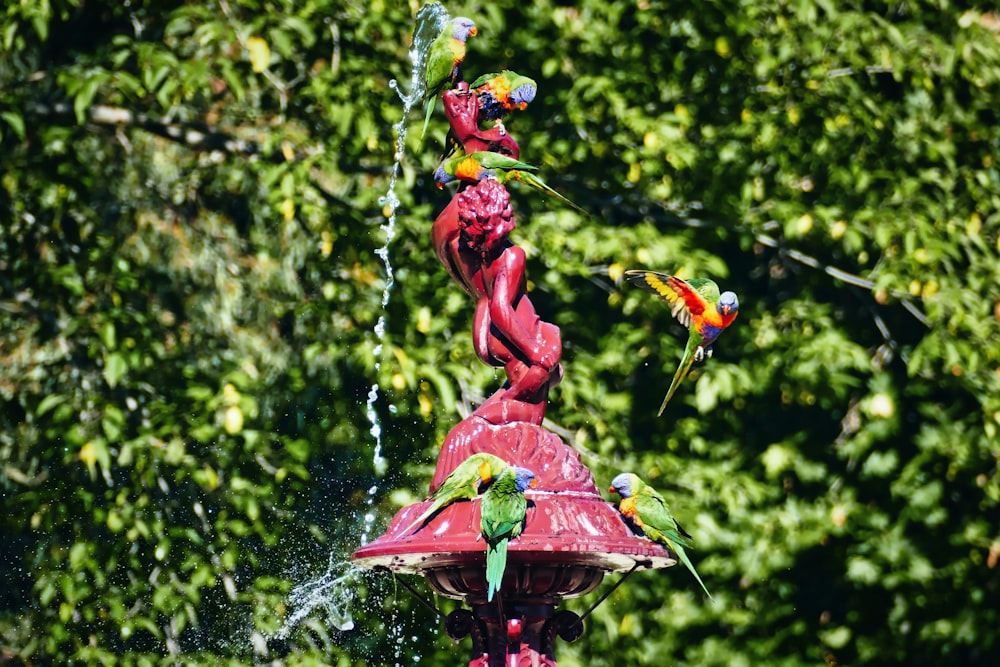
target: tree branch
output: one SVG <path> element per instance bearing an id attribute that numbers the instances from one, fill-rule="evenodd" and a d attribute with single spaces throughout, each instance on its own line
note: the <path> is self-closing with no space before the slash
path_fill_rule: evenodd
<path id="1" fill-rule="evenodd" d="M 784 247 L 777 239 L 766 234 L 760 233 L 754 233 L 755 240 L 765 246 L 776 249 L 789 258 L 811 268 L 820 270 L 834 278 L 866 290 L 873 290 L 877 287 L 873 281 L 835 267 L 821 263 L 818 259 L 794 249 Z M 909 294 L 896 290 L 888 290 L 889 294 L 901 302 L 905 309 L 926 327 L 931 328 L 930 321 L 912 301 Z"/>
<path id="2" fill-rule="evenodd" d="M 243 140 L 227 133 L 206 129 L 197 128 L 191 125 L 163 122 L 140 112 L 135 112 L 125 108 L 95 105 L 89 108 L 87 118 L 89 123 L 115 127 L 130 126 L 137 127 L 197 150 L 215 150 L 244 155 L 262 155 L 259 145 L 255 142 Z M 73 116 L 73 109 L 69 103 L 30 103 L 27 109 L 30 113 L 45 116 Z"/>

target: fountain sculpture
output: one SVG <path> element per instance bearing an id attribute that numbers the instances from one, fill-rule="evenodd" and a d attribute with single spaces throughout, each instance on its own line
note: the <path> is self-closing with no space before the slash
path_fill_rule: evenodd
<path id="1" fill-rule="evenodd" d="M 443 442 L 430 490 L 436 489 L 455 467 L 473 453 L 488 452 L 536 472 L 538 487 L 525 493 L 530 502 L 523 534 L 509 544 L 508 563 L 498 601 L 486 602 L 485 543 L 480 537 L 479 500 L 450 504 L 422 528 L 408 534 L 406 528 L 429 506 L 425 501 L 400 509 L 383 536 L 357 550 L 352 558 L 357 567 L 423 575 L 438 594 L 465 601 L 472 608 L 454 611 L 445 618 L 448 634 L 456 639 L 472 636 L 470 667 L 510 665 L 555 665 L 554 642 L 557 635 L 571 642 L 584 632 L 580 616 L 567 610 L 555 611 L 559 601 L 593 591 L 608 573 L 672 566 L 676 562 L 666 549 L 633 533 L 613 506 L 601 497 L 590 471 L 582 464 L 578 454 L 542 425 L 549 390 L 562 379 L 560 330 L 540 318 L 525 290 L 525 252 L 508 239 L 516 224 L 506 187 L 489 177 L 475 183 L 464 183 L 434 222 L 431 232 L 436 255 L 450 275 L 475 301 L 473 337 L 477 357 L 491 366 L 505 368 L 507 382 L 450 432 Z M 519 146 L 502 125 L 480 128 L 481 103 L 463 80 L 442 94 L 443 107 L 453 133 L 466 154 L 487 150 L 519 158 Z"/>

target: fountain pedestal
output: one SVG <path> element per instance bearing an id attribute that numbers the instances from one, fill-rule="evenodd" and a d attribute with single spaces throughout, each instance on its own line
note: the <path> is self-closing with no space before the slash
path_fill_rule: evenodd
<path id="1" fill-rule="evenodd" d="M 555 665 L 554 644 L 556 636 L 572 642 L 584 632 L 577 614 L 555 610 L 560 601 L 593 591 L 609 572 L 627 572 L 635 568 L 661 568 L 676 564 L 671 554 L 661 546 L 633 534 L 614 507 L 600 496 L 589 470 L 579 461 L 578 454 L 552 433 L 535 424 L 523 422 L 495 425 L 473 415 L 455 426 L 444 441 L 432 489 L 461 461 L 475 452 L 492 453 L 535 471 L 539 490 L 525 492 L 529 502 L 523 533 L 508 545 L 508 563 L 497 601 L 486 602 L 485 541 L 480 538 L 479 499 L 451 504 L 413 534 L 403 532 L 430 504 L 427 500 L 404 508 L 397 513 L 383 536 L 353 554 L 355 565 L 370 569 L 383 567 L 400 574 L 421 574 L 438 594 L 465 601 L 473 610 L 458 610 L 447 617 L 448 634 L 457 640 L 471 635 L 473 646 L 469 666 L 532 665 Z"/>
<path id="2" fill-rule="evenodd" d="M 406 530 L 431 504 L 428 500 L 400 509 L 383 536 L 354 552 L 352 559 L 358 567 L 422 575 L 438 594 L 464 601 L 471 609 L 457 610 L 447 617 L 447 630 L 454 639 L 472 636 L 470 667 L 555 665 L 554 644 L 556 636 L 572 642 L 584 632 L 581 618 L 572 612 L 555 610 L 560 601 L 593 591 L 608 573 L 672 566 L 676 561 L 665 548 L 633 533 L 614 506 L 601 497 L 590 471 L 582 464 L 577 453 L 542 426 L 549 390 L 562 379 L 560 331 L 539 317 L 526 291 L 525 253 L 508 239 L 516 224 L 506 188 L 493 176 L 467 172 L 457 175 L 465 183 L 433 223 L 431 234 L 436 254 L 451 277 L 476 301 L 472 336 L 476 354 L 484 363 L 505 369 L 508 381 L 448 434 L 443 444 L 430 489 L 432 493 L 463 460 L 476 453 L 488 453 L 534 472 L 538 490 L 525 492 L 529 502 L 522 534 L 508 544 L 506 571 L 496 598 L 488 603 L 485 567 L 486 542 L 481 537 L 479 497 L 449 505 L 413 533 Z M 466 153 L 489 151 L 516 158 L 519 146 L 501 125 L 483 131 L 479 123 L 484 98 L 462 81 L 443 93 L 442 102 L 452 130 Z M 495 95 L 488 108 L 496 109 Z"/>

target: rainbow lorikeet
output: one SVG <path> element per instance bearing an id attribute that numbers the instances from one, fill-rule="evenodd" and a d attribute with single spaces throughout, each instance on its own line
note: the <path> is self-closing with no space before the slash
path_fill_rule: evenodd
<path id="1" fill-rule="evenodd" d="M 512 70 L 504 70 L 498 73 L 491 73 L 480 76 L 470 85 L 471 91 L 477 95 L 481 112 L 481 118 L 487 120 L 500 120 L 515 109 L 524 110 L 529 103 L 533 101 L 537 91 L 537 84 L 533 79 L 520 75 Z"/>
<path id="2" fill-rule="evenodd" d="M 514 110 L 524 110 L 536 95 L 537 85 L 535 81 L 510 70 L 504 70 L 479 76 L 470 86 L 470 93 L 476 95 L 479 112 L 478 116 L 479 120 L 494 120 L 502 135 L 506 131 L 501 120 Z M 446 140 L 446 149 L 442 159 L 450 157 L 459 151 L 460 144 L 453 131 L 449 130 Z"/>
<path id="3" fill-rule="evenodd" d="M 464 17 L 456 17 L 447 23 L 439 35 L 429 47 L 425 69 L 426 107 L 424 124 L 421 136 L 425 136 L 437 98 L 458 76 L 458 70 L 466 55 L 466 43 L 469 37 L 477 35 L 477 28 L 471 19 Z"/>
<path id="4" fill-rule="evenodd" d="M 609 491 L 621 495 L 618 510 L 636 532 L 640 532 L 651 540 L 667 547 L 691 572 L 710 599 L 712 598 L 686 553 L 684 547 L 691 548 L 691 536 L 677 523 L 663 497 L 636 475 L 631 473 L 621 473 L 614 478 Z"/>
<path id="5" fill-rule="evenodd" d="M 434 502 L 414 521 L 401 534 L 406 534 L 425 525 L 438 513 L 450 504 L 462 500 L 471 500 L 496 478 L 509 465 L 496 455 L 485 453 L 475 453 L 464 460 L 449 474 L 437 489 L 427 498 Z"/>
<path id="6" fill-rule="evenodd" d="M 717 283 L 709 279 L 694 279 L 686 280 L 667 274 L 641 270 L 629 270 L 624 273 L 628 281 L 658 295 L 670 304 L 672 315 L 689 330 L 689 337 L 680 363 L 674 375 L 667 394 L 658 412 L 658 416 L 662 414 L 667 404 L 695 362 L 699 362 L 711 356 L 711 346 L 721 332 L 731 324 L 739 312 L 739 305 L 737 295 L 730 291 L 720 293 Z"/>
<path id="7" fill-rule="evenodd" d="M 463 154 L 443 161 L 433 175 L 439 187 L 458 180 L 475 183 L 489 177 L 501 183 L 517 181 L 558 199 L 584 215 L 588 215 L 583 209 L 545 184 L 542 180 L 533 174 L 539 168 L 502 154 L 488 151 L 481 151 L 468 154 Z"/>
<path id="8" fill-rule="evenodd" d="M 533 472 L 523 467 L 507 466 L 483 494 L 481 502 L 481 532 L 487 543 L 486 558 L 487 600 L 491 601 L 500 587 L 506 567 L 508 542 L 521 534 L 526 516 L 527 502 L 524 493 L 528 488 L 534 488 L 537 483 Z"/>

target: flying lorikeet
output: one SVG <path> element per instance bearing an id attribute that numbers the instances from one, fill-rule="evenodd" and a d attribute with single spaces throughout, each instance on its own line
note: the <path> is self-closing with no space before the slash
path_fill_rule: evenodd
<path id="1" fill-rule="evenodd" d="M 486 178 L 491 178 L 501 183 L 513 181 L 521 182 L 539 191 L 554 197 L 581 213 L 589 216 L 586 211 L 548 186 L 539 178 L 533 174 L 539 168 L 502 154 L 488 151 L 481 151 L 460 155 L 443 161 L 434 173 L 434 177 L 440 188 L 449 183 L 459 180 L 476 183 Z"/>
<path id="2" fill-rule="evenodd" d="M 630 473 L 621 473 L 614 478 L 609 491 L 620 494 L 619 512 L 629 521 L 632 526 L 648 538 L 667 547 L 690 570 L 709 598 L 712 598 L 684 550 L 692 546 L 690 542 L 691 537 L 677 522 L 672 515 L 667 504 L 660 494 L 641 480 L 637 475 Z"/>
<path id="3" fill-rule="evenodd" d="M 486 453 L 477 453 L 470 456 L 457 466 L 427 499 L 433 501 L 432 505 L 404 530 L 402 534 L 406 534 L 417 528 L 421 528 L 435 515 L 449 505 L 459 500 L 471 500 L 500 474 L 508 465 L 505 461 L 494 455 Z"/>
<path id="4" fill-rule="evenodd" d="M 528 488 L 533 488 L 537 485 L 533 471 L 521 467 L 507 466 L 481 497 L 481 532 L 487 543 L 486 560 L 487 598 L 490 602 L 500 587 L 506 567 L 508 541 L 520 535 L 526 515 L 527 503 L 524 493 Z"/>
<path id="5" fill-rule="evenodd" d="M 426 105 L 425 118 L 421 137 L 425 136 L 438 96 L 458 77 L 458 69 L 466 55 L 466 43 L 469 37 L 477 35 L 477 28 L 471 19 L 464 17 L 456 17 L 447 23 L 440 34 L 429 47 L 425 70 Z"/>
<path id="6" fill-rule="evenodd" d="M 690 331 L 682 359 L 674 375 L 667 394 L 658 412 L 658 416 L 662 414 L 667 404 L 696 361 L 700 362 L 711 355 L 711 345 L 724 329 L 728 327 L 738 314 L 739 306 L 736 294 L 730 291 L 721 293 L 716 283 L 709 279 L 694 279 L 686 280 L 667 274 L 641 270 L 629 270 L 624 273 L 628 281 L 660 296 L 671 306 L 672 315 Z"/>
<path id="7" fill-rule="evenodd" d="M 537 91 L 537 84 L 533 79 L 520 75 L 510 70 L 504 70 L 498 73 L 490 73 L 481 76 L 470 84 L 470 89 L 477 95 L 481 112 L 481 119 L 490 120 L 499 120 L 515 109 L 524 110 L 529 103 L 533 101 Z"/>

